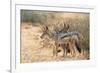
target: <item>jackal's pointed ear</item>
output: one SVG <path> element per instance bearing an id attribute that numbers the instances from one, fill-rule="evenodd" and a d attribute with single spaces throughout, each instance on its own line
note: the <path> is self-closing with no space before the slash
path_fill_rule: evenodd
<path id="1" fill-rule="evenodd" d="M 42 28 L 42 32 L 47 32 L 45 31 L 49 30 L 47 25 L 42 25 L 41 30 Z"/>
<path id="2" fill-rule="evenodd" d="M 45 30 L 49 30 L 47 24 L 45 27 Z"/>
<path id="3" fill-rule="evenodd" d="M 64 28 L 65 26 L 66 31 L 68 31 L 70 26 L 68 25 L 70 24 L 64 23 Z"/>
<path id="4" fill-rule="evenodd" d="M 67 29 L 69 29 L 70 25 L 69 27 L 69 23 L 67 26 Z"/>
<path id="5" fill-rule="evenodd" d="M 63 22 L 62 26 L 63 24 L 63 26 L 61 30 L 59 31 L 62 32 L 67 32 L 69 29 L 69 24 L 68 24 L 65 22 Z"/>

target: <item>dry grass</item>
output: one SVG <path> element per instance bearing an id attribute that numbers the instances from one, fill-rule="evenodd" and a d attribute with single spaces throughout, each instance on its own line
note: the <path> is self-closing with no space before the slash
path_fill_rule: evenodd
<path id="1" fill-rule="evenodd" d="M 44 11 L 39 11 L 25 10 L 21 10 L 21 55 L 20 55 L 21 57 L 20 62 L 23 63 L 41 62 L 48 61 L 60 61 L 64 60 L 62 61 L 75 60 L 88 60 L 90 58 L 90 54 L 89 50 L 90 52 L 89 39 L 89 14 L 87 13 L 82 13 L 60 12 Z M 48 25 L 49 29 L 49 31 L 53 32 L 54 31 L 58 31 L 62 29 L 63 27 L 63 23 L 67 24 L 65 25 L 70 25 L 69 32 L 72 31 L 76 31 L 82 34 L 83 38 L 83 39 L 80 40 L 81 44 L 80 42 L 81 46 L 82 50 L 83 50 L 81 54 L 80 54 L 76 51 L 77 52 L 77 56 L 73 57 L 69 56 L 71 55 L 69 53 L 68 56 L 64 57 L 62 56 L 63 54 L 62 48 L 58 48 L 61 49 L 61 52 L 58 53 L 58 57 L 53 57 L 53 48 L 55 47 L 54 40 L 50 39 L 51 38 L 41 39 L 40 37 L 43 32 L 41 30 L 41 26 Z"/>
<path id="2" fill-rule="evenodd" d="M 44 40 L 40 38 L 41 34 L 42 34 L 41 29 L 39 26 L 35 26 L 29 25 L 32 23 L 22 23 L 21 30 L 21 63 L 28 63 L 37 62 L 52 61 L 60 61 L 64 60 L 62 61 L 67 60 L 82 60 L 87 59 L 89 58 L 89 54 L 88 51 L 86 51 L 85 49 L 84 54 L 85 55 L 81 54 L 76 57 L 70 57 L 70 55 L 66 57 L 62 57 L 63 52 L 61 51 L 62 52 L 58 53 L 58 57 L 53 57 L 53 50 L 54 46 L 53 42 L 55 42 L 49 39 L 48 40 Z"/>

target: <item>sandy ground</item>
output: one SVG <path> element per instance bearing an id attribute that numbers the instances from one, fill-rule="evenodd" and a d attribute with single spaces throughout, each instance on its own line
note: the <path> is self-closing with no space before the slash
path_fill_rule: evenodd
<path id="1" fill-rule="evenodd" d="M 84 55 L 83 52 L 77 56 L 75 57 L 69 57 L 71 56 L 64 57 L 62 56 L 63 52 L 62 51 L 58 53 L 58 56 L 57 57 L 53 57 L 53 52 L 54 44 L 47 43 L 43 43 L 43 41 L 46 42 L 48 42 L 48 40 L 45 40 L 45 41 L 42 39 L 40 37 L 42 33 L 41 30 L 41 28 L 36 26 L 33 26 L 27 23 L 23 23 L 21 26 L 21 54 L 20 58 L 21 56 L 20 62 L 23 63 L 28 63 L 37 62 L 52 61 L 60 61 L 64 60 L 62 61 L 77 60 L 87 60 L 89 57 L 88 51 L 84 51 Z"/>

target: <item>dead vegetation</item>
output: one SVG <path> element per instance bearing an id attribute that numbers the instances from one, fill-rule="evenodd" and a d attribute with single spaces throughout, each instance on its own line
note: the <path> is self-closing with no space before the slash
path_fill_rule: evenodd
<path id="1" fill-rule="evenodd" d="M 20 54 L 21 59 L 21 63 L 30 63 L 34 62 L 49 61 L 59 61 L 66 60 L 64 61 L 71 60 L 88 60 L 89 58 L 89 49 L 90 51 L 89 42 L 89 14 L 87 13 L 75 13 L 59 12 L 54 12 L 40 11 L 22 10 L 21 13 L 21 56 Z M 64 29 L 65 25 L 69 25 L 69 27 L 68 32 L 75 31 L 76 31 L 82 34 L 83 38 L 81 39 L 80 40 L 81 44 L 80 44 L 82 49 L 82 53 L 80 55 L 76 50 L 77 55 L 73 57 L 72 57 L 70 53 L 68 53 L 66 57 L 63 57 L 63 49 L 60 47 L 58 47 L 58 56 L 56 57 L 53 56 L 53 50 L 56 46 L 55 44 L 55 40 L 54 40 L 51 38 L 46 36 L 44 39 L 41 39 L 41 36 L 44 31 L 43 27 L 45 27 L 43 26 L 47 25 L 50 32 L 57 32 L 61 31 L 61 33 L 63 28 L 64 28 L 63 32 L 67 30 L 65 27 Z"/>

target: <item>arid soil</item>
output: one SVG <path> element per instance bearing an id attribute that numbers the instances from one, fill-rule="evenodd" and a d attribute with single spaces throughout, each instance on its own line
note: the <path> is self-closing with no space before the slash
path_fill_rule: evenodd
<path id="1" fill-rule="evenodd" d="M 61 49 L 61 52 L 59 52 L 57 57 L 54 57 L 53 54 L 53 48 L 55 47 L 54 42 L 53 40 L 48 40 L 50 39 L 44 40 L 40 38 L 41 34 L 42 34 L 41 29 L 39 26 L 33 26 L 29 23 L 22 23 L 21 26 L 21 49 L 20 62 L 23 63 L 29 63 L 38 62 L 53 61 L 60 61 L 64 60 L 62 61 L 77 60 L 88 60 L 89 58 L 89 51 L 84 50 L 80 55 L 78 52 L 77 56 L 73 57 L 70 56 L 70 53 L 68 56 L 64 57 L 62 56 L 63 52 Z"/>

